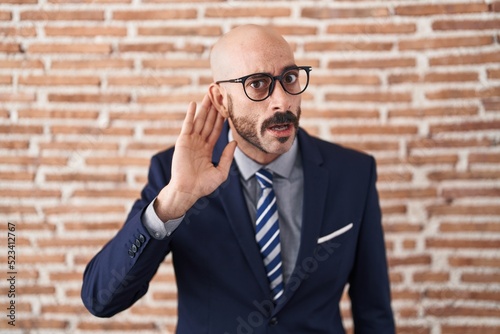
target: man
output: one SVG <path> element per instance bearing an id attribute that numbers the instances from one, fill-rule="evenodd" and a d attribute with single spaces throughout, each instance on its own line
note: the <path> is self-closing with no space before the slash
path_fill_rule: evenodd
<path id="1" fill-rule="evenodd" d="M 394 326 L 379 203 L 375 186 L 376 172 L 373 158 L 309 136 L 299 126 L 301 93 L 307 88 L 311 67 L 297 67 L 291 48 L 283 38 L 269 28 L 247 25 L 233 29 L 214 45 L 211 55 L 211 63 L 214 79 L 197 112 L 195 103 L 190 103 L 176 147 L 152 157 L 148 183 L 120 231 L 89 263 L 84 275 L 82 300 L 90 312 L 100 317 L 109 317 L 129 307 L 147 292 L 149 283 L 166 255 L 171 251 L 178 289 L 178 333 L 344 333 L 339 307 L 339 302 L 345 286 L 349 285 L 355 333 L 394 333 Z"/>

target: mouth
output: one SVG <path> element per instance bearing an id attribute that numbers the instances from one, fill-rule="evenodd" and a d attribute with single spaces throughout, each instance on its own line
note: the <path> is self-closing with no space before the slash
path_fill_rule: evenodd
<path id="1" fill-rule="evenodd" d="M 279 112 L 275 113 L 272 117 L 266 120 L 262 125 L 262 133 L 267 132 L 273 136 L 279 138 L 277 139 L 286 140 L 286 137 L 292 136 L 294 132 L 298 127 L 298 117 L 288 110 L 287 112 Z"/>
<path id="2" fill-rule="evenodd" d="M 289 137 L 292 135 L 295 128 L 293 124 L 291 123 L 282 123 L 280 124 L 275 124 L 266 128 L 267 132 L 274 136 L 278 138 Z"/>

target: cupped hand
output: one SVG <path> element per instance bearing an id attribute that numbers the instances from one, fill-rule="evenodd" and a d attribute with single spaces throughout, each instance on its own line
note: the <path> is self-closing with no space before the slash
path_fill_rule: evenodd
<path id="1" fill-rule="evenodd" d="M 181 132 L 176 142 L 172 163 L 171 179 L 168 185 L 158 195 L 155 205 L 155 209 L 160 219 L 164 221 L 182 216 L 198 199 L 215 191 L 227 178 L 236 146 L 235 142 L 229 143 L 224 150 L 217 166 L 213 165 L 212 158 L 213 150 L 222 130 L 224 118 L 214 107 L 206 95 L 196 112 L 197 103 L 191 102 L 188 108 L 182 127 Z"/>

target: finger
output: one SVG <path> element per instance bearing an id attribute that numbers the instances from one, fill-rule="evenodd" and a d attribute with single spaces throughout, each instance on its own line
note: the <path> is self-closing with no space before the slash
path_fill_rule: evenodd
<path id="1" fill-rule="evenodd" d="M 217 167 L 226 177 L 229 173 L 230 168 L 234 155 L 235 150 L 237 146 L 236 141 L 230 141 L 232 142 L 228 143 L 224 149 Z"/>
<path id="2" fill-rule="evenodd" d="M 201 133 L 204 127 L 208 112 L 210 109 L 211 104 L 210 100 L 206 94 L 203 99 L 195 116 L 194 123 L 193 127 L 194 133 Z"/>
<path id="3" fill-rule="evenodd" d="M 225 118 L 214 108 L 215 116 L 215 121 L 212 127 L 210 134 L 207 139 L 207 142 L 211 145 L 215 145 L 216 142 L 221 134 L 224 123 Z"/>
<path id="4" fill-rule="evenodd" d="M 193 126 L 193 122 L 195 114 L 196 108 L 196 103 L 194 102 L 190 102 L 185 118 L 183 122 L 181 130 L 181 134 L 189 134 L 192 132 Z"/>
<path id="5" fill-rule="evenodd" d="M 217 115 L 218 113 L 212 105 L 210 105 L 210 106 L 206 120 L 201 134 L 203 138 L 209 138 L 210 134 L 213 132 L 215 124 L 217 119 Z"/>

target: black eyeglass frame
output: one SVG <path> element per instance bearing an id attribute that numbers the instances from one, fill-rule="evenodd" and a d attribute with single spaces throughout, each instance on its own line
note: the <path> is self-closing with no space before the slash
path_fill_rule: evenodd
<path id="1" fill-rule="evenodd" d="M 284 91 L 291 95 L 299 95 L 303 93 L 307 88 L 309 84 L 310 76 L 311 66 L 293 66 L 284 69 L 281 74 L 277 76 L 273 76 L 268 73 L 263 72 L 250 74 L 239 78 L 227 80 L 216 81 L 215 84 L 226 83 L 241 83 L 246 96 L 251 100 L 255 102 L 265 101 L 271 95 L 274 90 L 276 81 L 279 81 Z M 260 75 L 265 76 L 271 78 L 271 84 L 270 82 L 268 93 L 266 97 L 261 99 L 254 99 L 249 96 L 245 88 L 245 81 L 249 78 L 256 75 Z M 296 93 L 292 93 L 288 91 L 281 81 L 284 75 L 290 71 L 295 69 L 300 70 L 305 70 L 307 77 L 307 81 L 305 86 L 300 92 Z"/>

